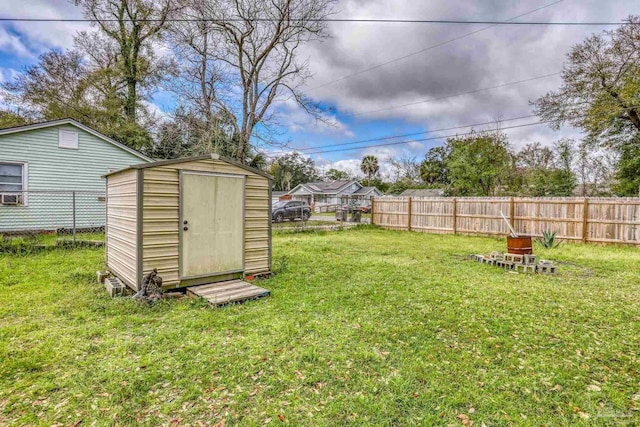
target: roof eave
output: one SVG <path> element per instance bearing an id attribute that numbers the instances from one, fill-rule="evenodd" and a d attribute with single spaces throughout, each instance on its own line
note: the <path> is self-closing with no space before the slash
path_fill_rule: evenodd
<path id="1" fill-rule="evenodd" d="M 153 162 L 153 159 L 125 145 L 120 143 L 105 135 L 71 118 L 64 118 L 66 119 L 61 119 L 24 125 L 1 129 L 0 130 L 0 136 L 27 131 L 40 129 L 57 126 L 65 124 L 69 124 L 77 127 L 99 138 L 140 158 L 149 162 Z"/>
<path id="2" fill-rule="evenodd" d="M 270 174 L 243 164 L 235 160 L 220 156 L 216 154 L 205 155 L 187 158 L 170 159 L 132 165 L 128 167 L 105 174 L 104 178 L 131 169 L 144 169 L 158 166 L 162 166 L 202 160 L 220 160 L 224 162 L 229 163 L 256 174 L 264 177 L 270 180 L 274 179 Z"/>

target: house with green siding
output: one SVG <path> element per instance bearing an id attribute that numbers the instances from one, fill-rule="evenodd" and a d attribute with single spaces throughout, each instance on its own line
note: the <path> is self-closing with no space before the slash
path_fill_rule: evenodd
<path id="1" fill-rule="evenodd" d="M 136 164 L 153 161 L 142 154 L 72 119 L 63 119 L 10 128 L 0 129 L 0 232 L 32 230 L 48 230 L 67 229 L 72 227 L 83 228 L 103 227 L 105 223 L 105 174 Z"/>

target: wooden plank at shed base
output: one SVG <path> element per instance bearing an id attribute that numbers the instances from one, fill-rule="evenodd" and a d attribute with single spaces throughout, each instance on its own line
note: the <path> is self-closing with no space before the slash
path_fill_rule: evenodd
<path id="1" fill-rule="evenodd" d="M 189 296 L 195 296 L 205 298 L 213 306 L 217 306 L 232 303 L 240 302 L 251 299 L 255 299 L 265 297 L 270 295 L 270 291 L 256 286 L 242 280 L 233 280 L 229 281 L 193 286 L 186 289 Z"/>

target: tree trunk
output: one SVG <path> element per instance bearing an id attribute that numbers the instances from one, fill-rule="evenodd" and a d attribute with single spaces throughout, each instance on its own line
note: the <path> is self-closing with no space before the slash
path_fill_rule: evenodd
<path id="1" fill-rule="evenodd" d="M 633 108 L 634 109 L 630 109 L 628 115 L 631 121 L 638 131 L 640 131 L 640 116 L 638 113 L 637 109 Z"/>
<path id="2" fill-rule="evenodd" d="M 136 123 L 137 117 L 136 107 L 137 105 L 137 89 L 136 80 L 128 77 L 127 82 L 127 96 L 125 106 L 125 114 L 131 123 Z"/>

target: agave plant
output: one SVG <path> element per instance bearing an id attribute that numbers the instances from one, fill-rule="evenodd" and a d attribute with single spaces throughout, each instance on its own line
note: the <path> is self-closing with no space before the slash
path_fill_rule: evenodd
<path id="1" fill-rule="evenodd" d="M 550 249 L 556 248 L 560 246 L 560 242 L 556 242 L 556 237 L 557 231 L 546 230 L 541 234 L 543 235 L 535 240 L 543 247 Z"/>

